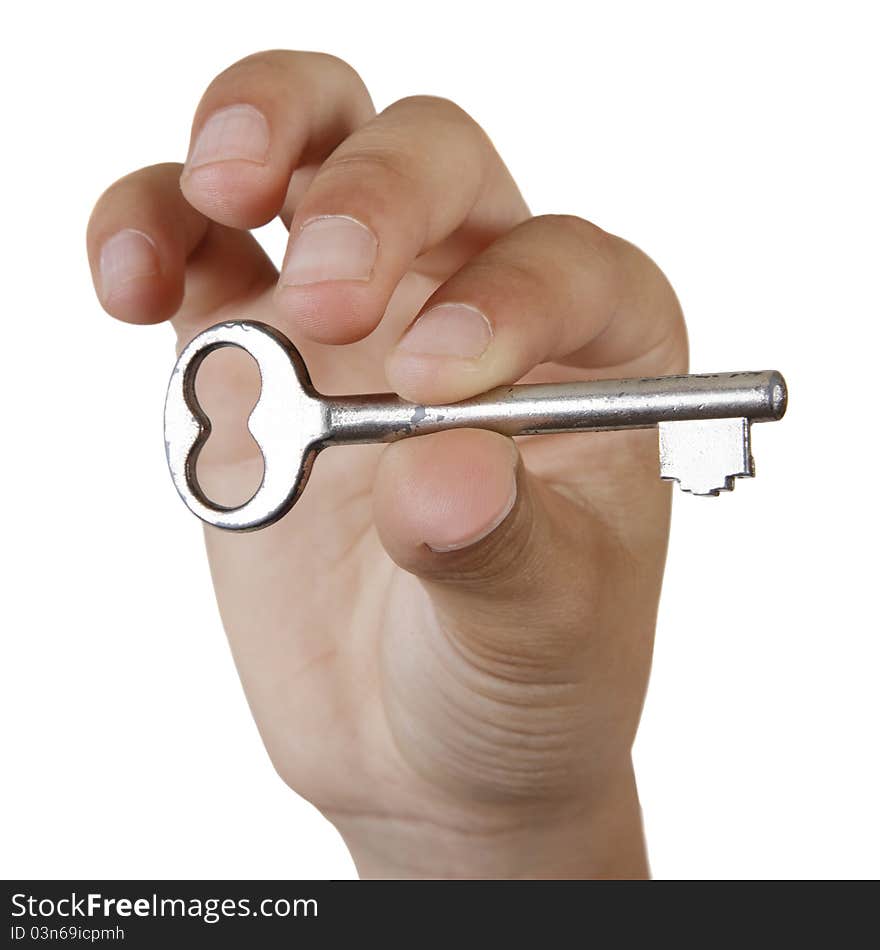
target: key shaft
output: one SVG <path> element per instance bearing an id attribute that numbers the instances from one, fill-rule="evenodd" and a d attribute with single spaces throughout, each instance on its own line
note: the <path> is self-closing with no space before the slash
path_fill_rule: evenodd
<path id="1" fill-rule="evenodd" d="M 664 422 L 734 418 L 744 418 L 754 422 L 778 420 L 785 412 L 786 390 L 783 378 L 777 371 L 763 371 L 632 379 L 503 386 L 476 397 L 453 404 L 426 406 L 411 404 L 389 393 L 343 397 L 320 397 L 326 406 L 326 445 L 338 445 L 396 441 L 400 439 L 455 428 L 485 428 L 508 436 L 583 431 L 609 431 L 634 428 L 650 428 Z"/>

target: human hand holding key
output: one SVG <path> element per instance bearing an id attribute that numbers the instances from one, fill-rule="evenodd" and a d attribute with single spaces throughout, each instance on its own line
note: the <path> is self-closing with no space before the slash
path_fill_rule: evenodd
<path id="1" fill-rule="evenodd" d="M 494 432 L 458 428 L 380 446 L 364 445 L 320 454 L 308 489 L 288 516 L 265 530 L 245 534 L 206 528 L 206 541 L 220 610 L 249 702 L 274 765 L 292 788 L 315 804 L 339 829 L 366 877 L 643 877 L 647 868 L 630 753 L 647 681 L 668 530 L 670 487 L 659 480 L 657 433 L 642 430 L 548 435 L 518 442 Z M 458 403 L 502 386 L 681 375 L 687 368 L 687 337 L 676 297 L 658 267 L 634 246 L 570 215 L 532 217 L 506 169 L 477 123 L 450 102 L 426 97 L 401 100 L 378 115 L 352 68 L 329 56 L 275 51 L 249 57 L 216 77 L 196 110 L 187 162 L 145 168 L 114 184 L 99 201 L 89 226 L 89 255 L 99 297 L 110 314 L 133 323 L 172 322 L 182 350 L 205 329 L 244 317 L 276 328 L 293 341 L 321 392 L 345 394 L 391 391 L 422 406 Z M 199 372 L 198 397 L 216 428 L 201 450 L 197 475 L 208 496 L 236 508 L 257 488 L 262 461 L 243 424 L 259 393 L 252 367 L 226 349 L 208 357 Z M 279 215 L 291 237 L 280 276 L 248 231 Z"/>

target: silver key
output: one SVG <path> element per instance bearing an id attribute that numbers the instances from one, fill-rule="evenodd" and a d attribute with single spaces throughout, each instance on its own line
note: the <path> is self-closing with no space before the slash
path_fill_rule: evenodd
<path id="1" fill-rule="evenodd" d="M 387 442 L 453 428 L 486 428 L 508 436 L 657 427 L 659 431 L 660 476 L 695 494 L 714 495 L 733 488 L 735 478 L 754 475 L 750 446 L 750 423 L 779 420 L 786 410 L 787 393 L 784 378 L 775 371 L 507 386 L 452 405 L 418 406 L 392 394 L 327 397 L 315 392 L 301 356 L 289 340 L 277 330 L 257 322 L 239 321 L 215 325 L 194 338 L 180 354 L 170 381 L 165 408 L 165 438 L 168 463 L 176 489 L 189 509 L 208 524 L 234 531 L 256 530 L 277 521 L 292 507 L 305 486 L 317 453 L 327 446 Z M 263 456 L 264 472 L 260 487 L 248 501 L 234 508 L 212 503 L 199 487 L 196 472 L 197 455 L 210 434 L 210 423 L 195 397 L 195 380 L 200 364 L 209 353 L 226 345 L 242 348 L 256 360 L 261 376 L 261 395 L 248 420 L 249 428 Z"/>

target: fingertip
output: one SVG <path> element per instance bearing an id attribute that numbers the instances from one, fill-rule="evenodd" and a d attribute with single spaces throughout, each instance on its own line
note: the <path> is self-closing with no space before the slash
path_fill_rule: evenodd
<path id="1" fill-rule="evenodd" d="M 394 390 L 406 399 L 433 404 L 459 401 L 487 390 L 503 382 L 506 377 L 502 351 L 497 344 L 492 324 L 482 311 L 469 304 L 445 302 L 430 307 L 420 315 L 386 357 L 385 369 L 387 379 Z"/>
<path id="2" fill-rule="evenodd" d="M 396 281 L 386 267 L 378 268 L 379 242 L 373 229 L 359 219 L 346 214 L 311 214 L 300 227 L 292 227 L 290 240 L 275 295 L 276 307 L 307 337 L 315 342 L 337 344 L 356 342 L 371 333 L 380 321 Z"/>
<path id="3" fill-rule="evenodd" d="M 246 102 L 235 102 L 216 109 L 205 117 L 196 120 L 188 155 L 181 174 L 180 187 L 187 200 L 209 218 L 229 227 L 248 229 L 264 225 L 276 215 L 283 202 L 290 172 L 287 157 L 273 153 L 269 121 L 261 110 Z"/>
<path id="4" fill-rule="evenodd" d="M 124 322 L 139 325 L 152 325 L 164 322 L 172 318 L 179 308 L 182 300 L 182 289 L 174 289 L 161 286 L 154 280 L 147 278 L 133 279 L 122 289 L 115 292 L 106 298 L 99 295 L 99 299 L 104 310 L 111 316 Z"/>
<path id="5" fill-rule="evenodd" d="M 173 269 L 164 263 L 159 246 L 150 234 L 137 228 L 123 228 L 105 238 L 97 245 L 93 267 L 93 277 L 99 300 L 108 314 L 125 322 L 140 324 L 155 324 L 170 318 L 180 305 L 183 292 L 182 275 L 168 272 Z"/>
<path id="6" fill-rule="evenodd" d="M 516 502 L 518 454 L 512 441 L 495 433 L 477 430 L 455 430 L 396 443 L 386 450 L 381 460 L 374 495 L 375 520 L 380 537 L 390 556 L 401 566 L 416 573 L 427 570 L 438 557 L 469 549 L 492 534 L 508 517 Z"/>
<path id="7" fill-rule="evenodd" d="M 185 166 L 180 178 L 181 193 L 194 208 L 212 220 L 229 227 L 245 230 L 261 227 L 273 220 L 284 200 L 285 187 L 279 183 L 277 174 L 267 167 L 246 161 L 227 161 L 193 168 Z"/>
<path id="8" fill-rule="evenodd" d="M 453 403 L 481 393 L 496 384 L 486 366 L 476 361 L 416 355 L 394 348 L 385 359 L 385 375 L 392 390 L 409 401 L 431 405 Z"/>
<path id="9" fill-rule="evenodd" d="M 289 286 L 279 283 L 276 287 L 274 299 L 276 309 L 283 318 L 291 323 L 306 338 L 314 342 L 334 345 L 354 343 L 368 336 L 377 326 L 381 318 L 375 302 L 376 291 L 362 284 L 337 282 L 333 281 L 299 286 Z"/>

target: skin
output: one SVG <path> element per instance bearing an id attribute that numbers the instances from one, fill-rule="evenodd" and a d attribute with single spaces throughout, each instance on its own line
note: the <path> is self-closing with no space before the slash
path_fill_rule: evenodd
<path id="1" fill-rule="evenodd" d="M 206 544 L 221 614 L 250 705 L 274 766 L 285 781 L 336 825 L 365 877 L 643 877 L 648 870 L 630 753 L 646 689 L 668 535 L 670 488 L 658 478 L 656 432 L 573 434 L 511 440 L 485 431 L 459 430 L 381 446 L 335 448 L 320 455 L 306 491 L 290 514 L 272 528 L 241 536 L 206 527 Z M 110 315 L 137 325 L 171 320 L 179 347 L 214 322 L 245 317 L 276 325 L 299 346 L 319 390 L 333 394 L 393 390 L 416 402 L 451 402 L 505 383 L 674 374 L 687 371 L 687 338 L 677 298 L 657 266 L 636 247 L 573 215 L 533 217 L 484 131 L 452 102 L 423 96 L 401 100 L 377 115 L 358 74 L 340 60 L 322 54 L 273 51 L 250 56 L 217 76 L 196 108 L 188 162 L 147 167 L 113 184 L 98 201 L 88 227 L 89 258 L 99 299 Z M 246 355 L 227 349 L 208 358 L 198 378 L 198 394 L 215 427 L 198 465 L 201 481 L 215 501 L 239 504 L 257 487 L 261 462 L 243 423 L 259 392 L 255 369 Z M 362 223 L 377 252 L 369 273 L 345 239 L 323 246 L 320 280 L 289 286 L 247 231 L 280 215 L 294 244 L 309 222 L 337 214 Z M 444 302 L 478 309 L 464 335 L 492 335 L 482 356 L 428 355 L 397 346 L 418 315 Z M 229 107 L 250 131 L 247 157 L 194 144 L 212 116 Z M 143 240 L 136 255 L 114 259 L 111 249 L 132 240 Z"/>

